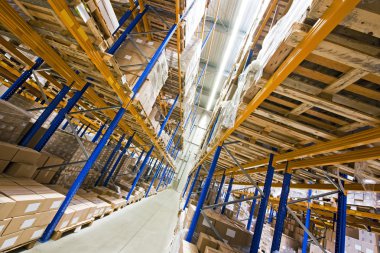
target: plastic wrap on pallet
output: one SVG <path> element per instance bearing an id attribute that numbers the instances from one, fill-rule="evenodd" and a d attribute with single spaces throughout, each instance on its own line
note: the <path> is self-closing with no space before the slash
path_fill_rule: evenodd
<path id="1" fill-rule="evenodd" d="M 111 33 L 113 33 L 117 28 L 119 24 L 115 13 L 111 3 L 110 0 L 96 0 L 96 3 L 98 7 L 102 17 L 106 24 L 106 25 Z"/>
<path id="2" fill-rule="evenodd" d="M 194 2 L 193 6 L 190 10 L 185 18 L 186 25 L 185 26 L 185 48 L 187 47 L 188 43 L 190 43 L 193 36 L 204 14 L 206 4 L 206 0 L 194 0 L 191 2 Z M 186 6 L 191 6 L 192 3 L 188 3 L 190 4 Z"/>
<path id="3" fill-rule="evenodd" d="M 291 33 L 292 27 L 295 23 L 302 22 L 306 17 L 308 8 L 309 8 L 313 0 L 294 0 L 291 5 L 290 9 L 288 11 L 270 30 L 266 36 L 262 44 L 262 47 L 256 59 L 263 66 L 265 66 L 278 49 L 280 45 L 287 37 Z"/>
<path id="4" fill-rule="evenodd" d="M 149 115 L 152 110 L 153 106 L 158 95 L 165 82 L 168 77 L 168 66 L 166 58 L 165 53 L 162 53 L 152 70 L 149 74 L 147 79 L 142 86 L 136 96 L 136 99 L 139 100 L 146 114 Z"/>

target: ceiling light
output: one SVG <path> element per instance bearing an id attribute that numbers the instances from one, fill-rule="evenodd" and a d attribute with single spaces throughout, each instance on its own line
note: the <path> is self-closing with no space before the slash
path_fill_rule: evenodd
<path id="1" fill-rule="evenodd" d="M 213 104 L 215 99 L 216 93 L 218 89 L 225 69 L 229 58 L 232 52 L 233 46 L 235 45 L 235 41 L 237 37 L 244 15 L 243 15 L 246 10 L 248 3 L 249 0 L 241 0 L 241 4 L 240 4 L 231 34 L 230 33 L 229 38 L 226 49 L 224 51 L 224 55 L 220 64 L 217 75 L 215 79 L 207 106 L 207 110 L 211 110 Z"/>

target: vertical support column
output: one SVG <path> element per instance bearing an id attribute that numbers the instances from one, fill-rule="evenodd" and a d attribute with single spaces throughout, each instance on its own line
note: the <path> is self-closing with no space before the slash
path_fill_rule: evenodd
<path id="1" fill-rule="evenodd" d="M 80 135 L 81 139 L 82 138 L 90 126 L 90 125 L 89 123 Z"/>
<path id="2" fill-rule="evenodd" d="M 189 183 L 191 179 L 191 175 L 189 173 L 187 180 L 187 181 L 184 188 L 182 195 L 182 199 L 183 198 L 187 190 Z"/>
<path id="3" fill-rule="evenodd" d="M 218 112 L 218 114 L 214 123 L 211 129 L 210 133 L 208 137 L 207 144 L 209 143 L 211 139 L 213 134 L 219 118 L 220 114 L 220 112 Z"/>
<path id="4" fill-rule="evenodd" d="M 122 117 L 125 112 L 125 108 L 120 108 L 118 112 L 113 120 L 110 125 L 105 134 L 88 159 L 83 168 L 74 182 L 70 188 L 67 194 L 58 211 L 54 217 L 52 221 L 47 227 L 42 236 L 40 240 L 41 242 L 45 242 L 50 239 L 51 236 L 60 219 L 61 219 L 70 202 L 76 193 L 86 177 L 89 171 L 95 162 L 101 152 L 107 141 L 110 137 L 114 130 L 117 126 Z"/>
<path id="5" fill-rule="evenodd" d="M 218 204 L 218 203 L 220 196 L 222 190 L 224 185 L 226 175 L 225 177 L 225 171 L 224 171 L 219 187 L 214 203 L 215 205 Z M 217 207 L 212 208 L 215 210 L 216 208 Z"/>
<path id="6" fill-rule="evenodd" d="M 237 212 L 236 219 L 238 220 L 240 212 L 242 202 L 239 202 L 239 204 Z M 243 200 L 245 196 L 243 195 L 241 195 L 241 200 Z"/>
<path id="7" fill-rule="evenodd" d="M 120 149 L 122 143 L 125 137 L 125 134 L 123 134 L 119 140 L 117 144 L 111 153 L 106 162 L 102 170 L 100 175 L 95 183 L 95 187 L 98 186 L 101 181 L 104 177 L 108 168 L 110 165 L 115 155 Z"/>
<path id="8" fill-rule="evenodd" d="M 172 174 L 172 168 L 170 168 L 168 173 L 167 174 L 167 175 L 164 181 L 164 188 L 166 188 L 168 186 L 170 178 Z"/>
<path id="9" fill-rule="evenodd" d="M 133 173 L 135 171 L 137 167 L 141 160 L 141 159 L 145 152 L 145 150 L 142 150 L 140 154 L 136 163 L 132 169 Z"/>
<path id="10" fill-rule="evenodd" d="M 171 156 L 174 156 L 174 154 L 180 142 L 181 138 L 182 137 L 179 137 L 176 142 L 171 152 L 170 151 Z"/>
<path id="11" fill-rule="evenodd" d="M 310 209 L 310 200 L 309 198 L 308 201 L 308 206 L 306 211 L 305 226 L 308 230 L 309 229 L 310 223 L 311 210 Z M 304 232 L 302 246 L 302 253 L 307 253 L 308 245 L 308 235 L 305 230 Z M 309 189 L 308 192 L 308 199 L 312 194 L 312 190 Z"/>
<path id="12" fill-rule="evenodd" d="M 106 123 L 104 123 L 99 129 L 95 135 L 92 140 L 93 143 L 97 142 L 97 141 L 101 135 L 103 130 L 106 125 Z"/>
<path id="13" fill-rule="evenodd" d="M 269 212 L 268 219 L 268 223 L 271 224 L 273 220 L 273 206 L 271 205 Z"/>
<path id="14" fill-rule="evenodd" d="M 218 146 L 215 152 L 207 177 L 197 204 L 192 220 L 191 224 L 190 224 L 188 233 L 186 237 L 186 241 L 191 242 L 201 211 L 208 192 L 208 189 L 211 183 L 211 180 L 213 176 L 215 169 L 217 166 L 217 164 L 222 147 L 223 146 Z"/>
<path id="15" fill-rule="evenodd" d="M 251 206 L 248 220 L 247 225 L 247 230 L 251 230 L 252 221 L 254 214 L 256 203 L 257 199 L 253 199 L 252 202 Z M 256 198 L 258 195 L 258 190 L 256 187 L 254 195 Z"/>
<path id="16" fill-rule="evenodd" d="M 119 155 L 113 166 L 104 183 L 104 186 L 107 186 L 109 182 L 113 175 L 113 174 L 118 166 L 122 158 L 125 154 L 126 152 L 129 148 L 132 143 L 133 137 L 134 139 L 135 131 L 129 138 L 125 146 L 122 151 Z"/>
<path id="17" fill-rule="evenodd" d="M 66 120 L 66 121 L 62 127 L 62 130 L 65 130 L 69 123 L 70 122 Z"/>
<path id="18" fill-rule="evenodd" d="M 54 133 L 58 128 L 61 123 L 62 123 L 64 119 L 66 114 L 70 112 L 71 110 L 79 100 L 84 93 L 90 85 L 90 83 L 86 83 L 82 90 L 76 92 L 63 109 L 61 109 L 57 115 L 51 123 L 50 127 L 48 129 L 37 144 L 35 145 L 34 149 L 37 151 L 41 151 L 46 144 Z"/>
<path id="19" fill-rule="evenodd" d="M 129 191 L 127 196 L 126 199 L 128 201 L 134 190 L 142 174 L 149 159 L 154 149 L 154 145 L 152 145 L 150 149 L 147 153 L 147 154 L 144 159 L 136 176 L 131 187 L 130 191 Z"/>
<path id="20" fill-rule="evenodd" d="M 145 176 L 146 180 L 147 179 L 149 178 L 151 173 L 155 168 L 158 162 L 158 159 L 155 159 L 155 162 L 153 166 L 152 167 L 150 163 L 150 168 L 147 172 Z M 153 162 L 153 159 L 152 160 Z"/>
<path id="21" fill-rule="evenodd" d="M 23 137 L 19 143 L 19 145 L 23 146 L 27 146 L 30 141 L 35 135 L 37 132 L 42 126 L 51 114 L 56 108 L 66 95 L 70 89 L 71 88 L 65 85 L 64 85 L 62 89 L 61 90 L 51 102 L 48 106 L 38 118 L 36 121 L 28 131 Z M 66 125 L 67 127 L 68 122 L 67 120 Z"/>
<path id="22" fill-rule="evenodd" d="M 169 151 L 174 140 L 176 134 L 179 128 L 180 124 L 180 123 L 179 121 L 170 139 L 166 148 L 167 153 Z"/>
<path id="23" fill-rule="evenodd" d="M 191 197 L 191 196 L 196 184 L 196 182 L 198 178 L 201 167 L 201 164 L 197 169 L 196 174 L 195 172 L 194 178 L 188 193 L 183 209 L 184 210 L 186 209 Z"/>
<path id="24" fill-rule="evenodd" d="M 166 174 L 167 169 L 169 165 L 170 164 L 167 164 L 161 175 L 159 183 L 156 189 L 156 191 L 158 191 L 164 178 Z"/>
<path id="25" fill-rule="evenodd" d="M 289 173 L 287 171 L 284 175 L 279 205 L 277 215 L 274 233 L 273 239 L 272 241 L 271 252 L 278 251 L 280 250 L 280 247 L 282 235 L 284 224 L 287 214 L 287 201 L 290 189 L 291 180 L 291 176 L 293 176 Z"/>
<path id="26" fill-rule="evenodd" d="M 258 252 L 262 233 L 264 223 L 265 219 L 265 215 L 270 195 L 271 186 L 273 178 L 274 172 L 274 167 L 272 166 L 274 155 L 270 154 L 267 173 L 264 185 L 264 191 L 263 189 L 264 196 L 262 196 L 260 204 L 259 211 L 257 218 L 252 241 L 250 251 L 250 253 Z"/>
<path id="27" fill-rule="evenodd" d="M 150 184 L 146 193 L 145 197 L 148 197 L 149 195 L 150 190 L 153 185 L 155 180 L 159 174 L 162 167 L 162 162 L 164 158 L 162 158 L 155 172 Z"/>
<path id="28" fill-rule="evenodd" d="M 228 202 L 230 196 L 231 190 L 232 192 L 232 187 L 234 179 L 232 175 L 231 176 L 228 187 L 227 192 L 225 196 L 224 203 Z M 225 213 L 226 205 L 224 205 L 221 210 L 221 214 L 224 214 Z"/>
<path id="29" fill-rule="evenodd" d="M 335 252 L 336 253 L 344 253 L 345 251 L 345 244 L 346 224 L 346 219 L 347 201 L 347 197 L 344 191 L 342 191 L 343 189 L 338 193 L 338 205 L 337 216 L 336 231 Z M 341 184 L 344 185 L 344 181 L 341 181 Z"/>
<path id="30" fill-rule="evenodd" d="M 34 65 L 29 69 L 23 72 L 16 80 L 4 93 L 1 97 L 1 99 L 8 101 L 14 94 L 20 88 L 24 82 L 28 80 L 32 74 L 34 70 L 38 69 L 43 63 L 44 62 L 42 58 L 37 58 L 37 59 Z"/>
<path id="31" fill-rule="evenodd" d="M 83 122 L 81 126 L 77 131 L 77 135 L 79 135 L 85 125 Z"/>
<path id="32" fill-rule="evenodd" d="M 172 113 L 173 112 L 179 97 L 179 95 L 177 95 L 172 105 L 171 106 L 171 107 L 165 118 L 165 119 L 161 125 L 160 129 L 157 135 L 159 137 L 160 137 L 170 117 Z"/>

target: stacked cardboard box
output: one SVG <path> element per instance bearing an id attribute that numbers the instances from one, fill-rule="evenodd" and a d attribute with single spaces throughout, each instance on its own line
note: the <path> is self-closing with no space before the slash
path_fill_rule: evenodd
<path id="1" fill-rule="evenodd" d="M 16 178 L 8 176 L 4 174 L 0 174 L 0 251 L 8 249 L 27 242 L 36 240 L 41 237 L 44 230 L 54 217 L 64 198 L 63 195 L 44 186 L 31 179 L 23 178 Z"/>
<path id="2" fill-rule="evenodd" d="M 21 138 L 23 133 L 33 115 L 7 101 L 3 100 L 0 100 L 0 141 L 16 144 Z"/>
<path id="3" fill-rule="evenodd" d="M 264 224 L 263 230 L 260 243 L 260 249 L 265 251 L 266 252 L 270 252 L 271 249 L 273 236 L 274 232 L 274 228 L 272 227 L 268 224 Z M 280 251 L 283 252 L 297 252 L 299 245 L 298 241 L 293 238 L 293 237 L 283 234 L 282 234 L 280 247 Z"/>
<path id="4" fill-rule="evenodd" d="M 49 168 L 43 168 L 45 167 L 63 164 L 64 160 L 59 157 L 50 154 L 46 152 L 40 152 L 40 157 L 37 164 L 38 168 L 36 172 L 34 173 L 33 178 L 36 181 L 43 184 L 49 184 L 53 178 L 56 174 L 60 167 L 60 166 L 53 167 Z"/>
<path id="5" fill-rule="evenodd" d="M 198 253 L 198 251 L 197 246 L 184 240 L 182 240 L 180 246 L 179 253 Z"/>
<path id="6" fill-rule="evenodd" d="M 96 193 L 98 198 L 110 204 L 111 204 L 112 209 L 117 209 L 126 205 L 126 201 L 125 198 L 123 198 L 121 193 L 118 193 L 109 189 L 105 187 L 96 187 L 92 189 L 91 188 L 91 192 Z"/>

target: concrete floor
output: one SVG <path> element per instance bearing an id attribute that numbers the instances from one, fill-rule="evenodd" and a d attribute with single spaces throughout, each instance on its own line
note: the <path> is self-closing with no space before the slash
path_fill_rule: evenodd
<path id="1" fill-rule="evenodd" d="M 38 244 L 32 249 L 27 252 L 29 253 L 52 252 L 57 253 L 70 252 L 72 253 L 79 252 L 83 253 L 88 252 L 112 252 L 135 253 L 168 253 L 176 224 L 179 207 L 179 193 L 173 190 L 169 189 L 127 207 L 113 214 L 95 222 L 89 227 L 84 229 L 77 233 L 70 234 L 56 241 L 50 241 L 44 244 Z"/>

